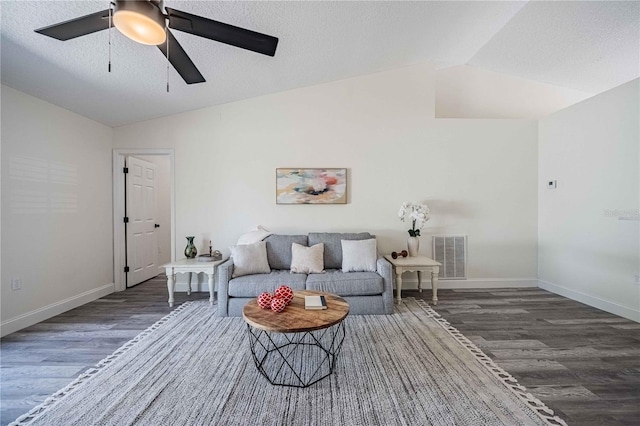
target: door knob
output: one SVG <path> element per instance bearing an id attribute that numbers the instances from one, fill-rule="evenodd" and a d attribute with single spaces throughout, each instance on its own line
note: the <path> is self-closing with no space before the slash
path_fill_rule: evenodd
<path id="1" fill-rule="evenodd" d="M 154 226 L 155 228 L 159 228 L 161 226 L 159 224 L 155 224 Z"/>

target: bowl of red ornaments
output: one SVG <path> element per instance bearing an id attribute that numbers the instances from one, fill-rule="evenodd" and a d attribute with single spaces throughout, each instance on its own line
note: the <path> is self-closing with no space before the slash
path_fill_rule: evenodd
<path id="1" fill-rule="evenodd" d="M 290 304 L 293 299 L 293 290 L 289 287 L 285 285 L 282 285 L 276 289 L 274 293 L 264 292 L 257 298 L 258 305 L 263 309 L 270 309 L 277 313 L 281 312 Z"/>

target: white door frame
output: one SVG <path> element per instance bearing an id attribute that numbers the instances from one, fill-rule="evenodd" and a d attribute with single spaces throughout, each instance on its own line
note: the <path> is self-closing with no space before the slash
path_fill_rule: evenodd
<path id="1" fill-rule="evenodd" d="M 171 226 L 171 261 L 176 260 L 175 233 L 175 162 L 174 149 L 113 149 L 113 235 L 114 275 L 115 291 L 124 291 L 126 288 L 126 276 L 124 270 L 126 264 L 125 251 L 125 226 L 123 221 L 125 209 L 124 184 L 124 175 L 123 171 L 126 156 L 135 155 L 148 156 L 159 155 L 168 155 L 170 160 L 170 174 Z M 159 274 L 162 268 L 159 268 Z"/>

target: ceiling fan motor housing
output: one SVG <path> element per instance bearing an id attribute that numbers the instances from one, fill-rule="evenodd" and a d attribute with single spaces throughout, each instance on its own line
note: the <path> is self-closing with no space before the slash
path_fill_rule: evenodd
<path id="1" fill-rule="evenodd" d="M 117 0 L 115 3 L 115 9 L 113 17 L 114 24 L 124 35 L 137 42 L 149 45 L 158 45 L 164 43 L 166 39 L 165 27 L 166 28 L 165 16 L 162 11 L 163 2 L 160 0 L 138 1 L 132 0 Z"/>

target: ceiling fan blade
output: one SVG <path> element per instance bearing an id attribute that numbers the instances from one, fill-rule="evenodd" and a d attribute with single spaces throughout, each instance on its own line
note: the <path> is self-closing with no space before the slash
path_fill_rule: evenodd
<path id="1" fill-rule="evenodd" d="M 63 41 L 64 41 L 103 30 L 108 29 L 109 25 L 109 9 L 57 24 L 34 30 L 35 32 Z"/>
<path id="2" fill-rule="evenodd" d="M 170 28 L 231 45 L 274 57 L 278 42 L 278 38 L 227 24 L 177 10 L 169 8 L 165 8 L 169 18 L 169 26 Z"/>
<path id="3" fill-rule="evenodd" d="M 172 65 L 181 76 L 187 84 L 201 83 L 206 81 L 177 40 L 170 31 L 167 31 L 167 38 L 169 45 L 169 60 Z M 166 57 L 167 55 L 167 42 L 157 46 Z"/>

